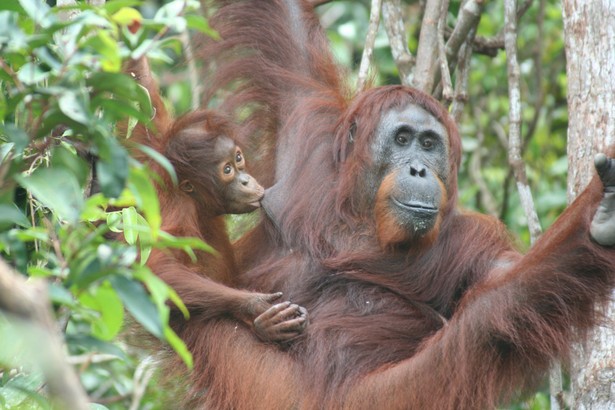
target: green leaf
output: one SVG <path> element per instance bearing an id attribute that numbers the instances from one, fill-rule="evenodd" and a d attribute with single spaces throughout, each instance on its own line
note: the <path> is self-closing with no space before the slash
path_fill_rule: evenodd
<path id="1" fill-rule="evenodd" d="M 139 11 L 131 7 L 122 7 L 116 12 L 112 14 L 112 19 L 120 25 L 129 26 L 135 22 L 140 22 L 143 18 Z"/>
<path id="2" fill-rule="evenodd" d="M 140 110 L 144 117 L 146 117 L 148 121 L 144 121 L 145 124 L 148 124 L 150 119 L 155 115 L 154 109 L 153 109 L 149 92 L 143 85 L 137 83 L 137 86 L 135 90 L 135 99 L 139 106 L 139 110 Z"/>
<path id="3" fill-rule="evenodd" d="M 30 222 L 22 211 L 18 209 L 15 204 L 0 204 L 0 231 L 5 230 L 15 225 L 18 225 L 24 227 L 28 227 L 32 226 Z"/>
<path id="4" fill-rule="evenodd" d="M 23 10 L 18 1 L 16 0 L 6 0 L 1 2 L 0 3 L 0 10 L 8 10 L 16 12 L 21 11 Z"/>
<path id="5" fill-rule="evenodd" d="M 92 283 L 112 273 L 112 270 L 102 264 L 97 254 L 89 254 L 84 258 L 70 264 L 69 275 L 67 279 L 67 285 L 74 285 L 79 289 L 83 289 Z"/>
<path id="6" fill-rule="evenodd" d="M 145 218 L 139 214 L 137 216 L 139 225 L 147 228 L 139 232 L 139 248 L 140 264 L 145 265 L 150 255 L 152 250 L 153 240 L 150 227 Z"/>
<path id="7" fill-rule="evenodd" d="M 56 16 L 51 13 L 51 9 L 44 0 L 19 0 L 20 5 L 22 6 L 24 10 L 29 16 L 33 20 L 39 25 L 44 28 L 46 28 L 57 22 Z"/>
<path id="8" fill-rule="evenodd" d="M 109 280 L 123 302 L 125 306 L 135 319 L 144 326 L 144 328 L 157 337 L 163 339 L 163 327 L 156 307 L 141 284 L 137 282 L 120 275 L 112 275 Z"/>
<path id="9" fill-rule="evenodd" d="M 137 85 L 133 79 L 127 75 L 122 73 L 104 72 L 95 72 L 86 80 L 86 84 L 90 87 L 94 88 L 98 91 L 108 91 L 113 93 L 114 95 L 123 97 L 129 100 L 133 98 L 137 88 Z"/>
<path id="10" fill-rule="evenodd" d="M 49 282 L 49 293 L 50 299 L 54 304 L 58 304 L 65 305 L 70 307 L 74 306 L 75 302 L 73 295 L 64 287 L 54 282 Z"/>
<path id="11" fill-rule="evenodd" d="M 174 289 L 166 284 L 165 282 L 156 275 L 147 267 L 143 266 L 136 270 L 135 273 L 136 277 L 142 281 L 147 287 L 151 294 L 152 298 L 159 307 L 160 308 L 166 304 L 167 299 L 170 299 L 178 308 L 187 320 L 190 315 L 185 305 Z"/>
<path id="12" fill-rule="evenodd" d="M 38 64 L 31 63 L 27 63 L 18 70 L 17 77 L 23 84 L 32 85 L 41 82 L 45 80 L 49 77 L 50 73 L 42 70 Z"/>
<path id="13" fill-rule="evenodd" d="M 82 334 L 76 335 L 66 334 L 67 345 L 74 347 L 77 347 L 83 350 L 108 354 L 116 356 L 123 361 L 127 361 L 128 358 L 124 352 L 116 345 L 102 341 L 91 336 Z"/>
<path id="14" fill-rule="evenodd" d="M 207 20 L 203 16 L 197 15 L 191 15 L 193 14 L 185 16 L 188 28 L 196 30 L 210 37 L 215 40 L 219 40 L 220 37 L 217 31 L 211 28 Z"/>
<path id="15" fill-rule="evenodd" d="M 84 306 L 92 309 L 100 313 L 99 320 L 92 322 L 92 334 L 99 339 L 109 341 L 115 338 L 121 329 L 124 321 L 124 312 L 123 305 L 121 300 L 113 288 L 108 284 L 103 284 L 89 293 L 82 293 L 79 297 L 80 303 Z"/>
<path id="16" fill-rule="evenodd" d="M 77 222 L 83 206 L 83 199 L 82 192 L 76 177 L 69 170 L 61 168 L 37 168 L 30 176 L 20 175 L 15 175 L 15 178 L 20 185 L 31 192 L 41 203 L 56 213 L 59 218 L 73 224 Z"/>
<path id="17" fill-rule="evenodd" d="M 163 168 L 169 175 L 174 185 L 178 185 L 178 180 L 173 166 L 169 160 L 163 155 L 157 151 L 150 147 L 142 144 L 136 144 L 137 148 L 143 152 L 151 158 Z"/>
<path id="18" fill-rule="evenodd" d="M 83 187 L 89 175 L 89 166 L 82 158 L 78 156 L 76 152 L 72 152 L 67 146 L 61 144 L 55 147 L 52 152 L 51 159 L 51 168 L 62 168 L 67 170 L 73 174 L 78 180 L 80 186 Z M 71 145 L 70 148 L 74 148 Z"/>
<path id="19" fill-rule="evenodd" d="M 102 209 L 107 205 L 108 201 L 102 194 L 98 193 L 93 195 L 85 200 L 85 203 L 81 215 L 81 219 L 85 221 L 101 221 L 107 219 L 107 213 Z"/>
<path id="20" fill-rule="evenodd" d="M 29 137 L 23 129 L 18 127 L 11 123 L 4 124 L 0 124 L 0 134 L 7 136 L 6 140 L 13 143 L 13 151 L 17 156 L 21 156 L 23 152 L 28 145 L 30 141 Z"/>
<path id="21" fill-rule="evenodd" d="M 125 186 L 129 170 L 128 163 L 128 155 L 124 148 L 113 138 L 97 138 L 97 145 L 99 149 L 99 155 L 100 159 L 96 164 L 97 177 L 102 191 L 104 195 L 110 198 L 117 198 L 122 192 Z"/>
<path id="22" fill-rule="evenodd" d="M 58 101 L 60 110 L 69 118 L 79 123 L 87 125 L 90 121 L 90 117 L 87 105 L 87 101 L 82 92 L 78 93 L 70 90 L 67 90 L 61 94 Z"/>
<path id="23" fill-rule="evenodd" d="M 176 333 L 168 326 L 165 326 L 164 331 L 164 335 L 165 339 L 169 342 L 170 346 L 175 350 L 182 359 L 189 369 L 193 369 L 193 358 L 182 339 L 178 337 Z"/>
<path id="24" fill-rule="evenodd" d="M 142 111 L 138 109 L 131 103 L 119 100 L 101 99 L 97 98 L 93 103 L 103 109 L 107 117 L 113 120 L 118 120 L 123 119 L 129 116 L 133 117 L 146 124 L 150 122 L 150 116 L 148 116 Z"/>
<path id="25" fill-rule="evenodd" d="M 114 14 L 122 8 L 127 7 L 134 7 L 142 5 L 142 1 L 136 0 L 115 0 L 107 2 L 103 7 L 109 14 Z"/>
<path id="26" fill-rule="evenodd" d="M 115 72 L 119 72 L 121 69 L 121 62 L 120 49 L 118 43 L 113 39 L 108 31 L 100 30 L 97 31 L 95 36 L 92 36 L 87 39 L 84 44 L 91 47 L 99 53 L 101 66 L 104 71 Z"/>
<path id="27" fill-rule="evenodd" d="M 122 213 L 121 211 L 117 211 L 115 212 L 111 212 L 107 213 L 106 220 L 106 222 L 111 232 L 121 233 L 122 231 L 121 227 Z"/>
<path id="28" fill-rule="evenodd" d="M 134 207 L 129 207 L 122 210 L 122 217 L 124 237 L 125 240 L 128 244 L 133 245 L 136 243 L 138 236 L 138 230 L 135 229 L 137 224 L 137 212 Z"/>
<path id="29" fill-rule="evenodd" d="M 143 211 L 145 217 L 151 229 L 151 234 L 154 239 L 157 237 L 161 224 L 160 206 L 157 193 L 151 181 L 146 173 L 144 168 L 140 168 L 132 167 L 130 173 L 130 177 L 128 181 L 128 187 L 135 197 L 139 206 Z"/>

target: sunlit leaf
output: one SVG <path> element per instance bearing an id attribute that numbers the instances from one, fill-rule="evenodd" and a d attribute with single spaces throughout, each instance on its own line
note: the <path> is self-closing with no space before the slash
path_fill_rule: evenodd
<path id="1" fill-rule="evenodd" d="M 118 334 L 122 327 L 124 318 L 124 311 L 122 302 L 113 288 L 108 285 L 103 284 L 94 290 L 87 293 L 83 293 L 79 296 L 79 300 L 82 305 L 90 308 L 100 313 L 100 319 L 92 323 L 92 334 L 102 340 L 112 340 Z"/>
<path id="2" fill-rule="evenodd" d="M 117 41 L 112 38 L 108 31 L 99 30 L 95 36 L 90 37 L 86 40 L 85 45 L 89 45 L 99 53 L 101 58 L 100 59 L 101 66 L 104 71 L 115 72 L 119 72 L 121 68 L 121 58 Z"/>
<path id="3" fill-rule="evenodd" d="M 19 0 L 19 2 L 27 14 L 39 25 L 44 28 L 46 28 L 50 26 L 57 21 L 56 16 L 51 13 L 51 9 L 44 0 Z"/>
<path id="4" fill-rule="evenodd" d="M 137 9 L 130 7 L 123 7 L 112 14 L 111 18 L 117 23 L 121 25 L 129 25 L 135 21 L 135 20 L 139 21 L 143 18 L 141 14 Z"/>
<path id="5" fill-rule="evenodd" d="M 125 240 L 128 244 L 133 245 L 136 243 L 138 236 L 138 231 L 135 229 L 137 224 L 137 212 L 134 207 L 129 207 L 122 210 L 122 217 L 124 237 Z"/>
<path id="6" fill-rule="evenodd" d="M 30 85 L 34 84 L 39 83 L 48 78 L 50 74 L 48 71 L 43 71 L 41 67 L 37 64 L 33 63 L 28 63 L 21 67 L 17 74 L 17 78 L 24 84 Z"/>
<path id="7" fill-rule="evenodd" d="M 81 215 L 81 219 L 87 221 L 96 221 L 103 220 L 107 217 L 107 213 L 102 208 L 107 204 L 108 200 L 102 194 L 98 193 L 93 195 L 86 199 Z"/>
<path id="8" fill-rule="evenodd" d="M 122 221 L 122 214 L 121 210 L 116 212 L 111 212 L 107 213 L 106 218 L 106 222 L 111 232 L 121 233 L 122 231 L 121 225 Z"/>
<path id="9" fill-rule="evenodd" d="M 134 7 L 142 5 L 142 1 L 138 0 L 114 0 L 105 3 L 103 7 L 109 14 L 113 14 L 125 7 Z"/>
<path id="10" fill-rule="evenodd" d="M 161 225 L 160 207 L 157 193 L 151 181 L 145 172 L 144 168 L 140 168 L 132 167 L 130 173 L 130 177 L 128 182 L 128 186 L 137 199 L 139 207 L 142 209 L 146 219 L 150 226 L 152 237 L 156 238 Z"/>

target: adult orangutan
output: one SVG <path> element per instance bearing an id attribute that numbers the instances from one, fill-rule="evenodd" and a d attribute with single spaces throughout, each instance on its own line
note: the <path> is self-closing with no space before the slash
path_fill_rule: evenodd
<path id="1" fill-rule="evenodd" d="M 161 209 L 162 229 L 176 236 L 197 237 L 211 246 L 215 252 L 195 251 L 196 260 L 191 260 L 189 255 L 179 250 L 172 252 L 154 249 L 147 262 L 151 269 L 177 292 L 191 313 L 191 317 L 188 321 L 177 311 L 171 316 L 171 324 L 198 360 L 198 335 L 202 330 L 202 322 L 211 317 L 228 316 L 252 329 L 262 340 L 281 342 L 289 340 L 301 333 L 305 324 L 305 311 L 294 303 L 286 302 L 271 305 L 283 295 L 279 293 L 264 294 L 237 289 L 237 270 L 224 219 L 226 213 L 246 213 L 258 208 L 264 190 L 246 170 L 246 163 L 241 150 L 234 141 L 235 132 L 230 122 L 221 114 L 208 110 L 193 111 L 176 120 L 171 118 L 164 105 L 150 71 L 147 59 L 130 61 L 125 70 L 135 76 L 150 94 L 155 114 L 152 120 L 154 127 L 151 131 L 144 124 L 138 123 L 132 132 L 130 142 L 148 145 L 167 157 L 175 170 L 179 183 L 174 184 L 166 170 L 135 148 L 132 155 L 147 163 L 161 178 L 157 188 Z"/>
<path id="2" fill-rule="evenodd" d="M 458 130 L 445 109 L 428 95 L 404 86 L 388 86 L 370 89 L 353 96 L 343 85 L 312 7 L 306 1 L 278 0 L 221 1 L 211 22 L 223 40 L 207 47 L 204 53 L 215 61 L 217 74 L 211 81 L 217 87 L 234 86 L 223 107 L 242 116 L 244 133 L 255 136 L 252 146 L 271 150 L 257 153 L 266 167 L 275 164 L 275 174 L 258 176 L 272 183 L 262 204 L 266 214 L 261 224 L 238 244 L 245 285 L 267 293 L 277 289 L 310 312 L 310 326 L 285 352 L 268 346 L 226 320 L 209 321 L 202 341 L 207 357 L 190 398 L 206 409 L 488 409 L 533 385 L 545 373 L 552 359 L 566 357 L 570 346 L 601 319 L 594 308 L 607 301 L 615 285 L 615 163 L 602 155 L 596 162 L 598 173 L 588 188 L 525 256 L 517 253 L 504 226 L 494 218 L 461 210 L 457 205 L 457 173 L 461 154 Z"/>

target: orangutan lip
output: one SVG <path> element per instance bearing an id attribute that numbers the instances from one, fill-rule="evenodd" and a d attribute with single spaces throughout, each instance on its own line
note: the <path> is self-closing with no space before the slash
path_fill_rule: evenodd
<path id="1" fill-rule="evenodd" d="M 427 213 L 438 213 L 438 208 L 434 207 L 434 206 L 418 202 L 404 203 L 400 201 L 395 198 L 392 198 L 393 202 L 399 206 L 403 208 L 409 209 L 413 211 L 417 211 Z"/>

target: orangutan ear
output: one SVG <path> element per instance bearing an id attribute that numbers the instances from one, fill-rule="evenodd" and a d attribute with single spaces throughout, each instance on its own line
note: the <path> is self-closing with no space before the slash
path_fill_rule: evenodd
<path id="1" fill-rule="evenodd" d="M 185 192 L 190 193 L 194 191 L 194 187 L 190 181 L 188 180 L 184 180 L 180 182 L 179 187 L 181 190 Z"/>

